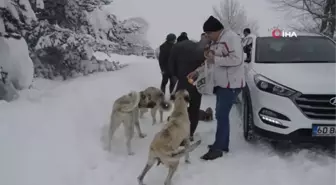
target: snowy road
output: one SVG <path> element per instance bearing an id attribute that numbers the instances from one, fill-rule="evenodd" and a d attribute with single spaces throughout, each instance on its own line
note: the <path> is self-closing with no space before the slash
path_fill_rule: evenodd
<path id="1" fill-rule="evenodd" d="M 140 58 L 137 63 L 133 62 L 129 67 L 119 71 L 94 75 L 87 77 L 81 77 L 65 83 L 38 81 L 37 90 L 24 94 L 21 99 L 10 104 L 0 102 L 0 185 L 136 185 L 136 178 L 142 169 L 147 157 L 148 146 L 154 134 L 162 125 L 158 124 L 152 127 L 150 117 L 147 113 L 141 121 L 143 131 L 149 135 L 144 139 L 136 138 L 133 142 L 136 155 L 127 157 L 124 143 L 123 128 L 117 131 L 113 144 L 113 150 L 110 155 L 102 149 L 100 139 L 102 126 L 107 124 L 114 99 L 120 95 L 133 89 L 137 90 L 149 86 L 158 86 L 160 82 L 160 75 L 156 61 Z M 286 156 L 279 155 L 270 148 L 262 145 L 248 145 L 243 139 L 242 135 L 241 122 L 237 115 L 237 110 L 233 109 L 231 116 L 231 152 L 221 159 L 211 162 L 203 162 L 199 158 L 206 150 L 206 146 L 212 142 L 215 129 L 215 123 L 201 123 L 197 131 L 201 134 L 203 141 L 202 145 L 191 154 L 192 164 L 188 165 L 182 163 L 173 181 L 175 185 L 203 185 L 207 184 L 216 185 L 247 185 L 331 185 L 335 184 L 335 159 L 323 154 L 303 150 Z M 145 181 L 148 185 L 162 185 L 168 169 L 159 166 L 150 171 Z M 214 106 L 214 97 L 204 97 L 202 107 Z"/>

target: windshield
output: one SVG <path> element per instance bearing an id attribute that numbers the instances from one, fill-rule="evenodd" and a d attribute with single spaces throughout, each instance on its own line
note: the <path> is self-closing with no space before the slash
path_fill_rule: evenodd
<path id="1" fill-rule="evenodd" d="M 256 63 L 335 63 L 335 43 L 325 37 L 300 36 L 295 38 L 282 38 L 264 37 L 256 39 L 256 54 L 255 59 Z"/>

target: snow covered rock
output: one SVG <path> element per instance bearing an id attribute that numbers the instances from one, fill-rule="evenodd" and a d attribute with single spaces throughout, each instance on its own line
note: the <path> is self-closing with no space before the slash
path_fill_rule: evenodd
<path id="1" fill-rule="evenodd" d="M 15 39 L 11 38 L 5 39 L 4 37 L 0 37 L 0 65 L 4 71 L 8 73 L 8 79 L 14 86 L 18 90 L 26 89 L 31 85 L 33 78 L 34 72 L 34 68 L 32 60 L 30 59 L 27 44 L 23 38 L 19 39 Z"/>
<path id="2" fill-rule="evenodd" d="M 4 100 L 8 102 L 15 100 L 16 100 L 19 96 L 16 89 L 15 88 L 12 83 L 7 80 L 4 79 L 4 80 L 0 78 L 1 79 L 0 82 L 0 100 Z"/>

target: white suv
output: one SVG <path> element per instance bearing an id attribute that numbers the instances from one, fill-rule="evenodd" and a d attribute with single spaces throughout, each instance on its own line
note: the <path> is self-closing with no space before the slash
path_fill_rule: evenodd
<path id="1" fill-rule="evenodd" d="M 321 144 L 331 144 L 335 142 L 336 130 L 336 86 L 335 81 L 336 73 L 335 52 L 336 46 L 334 41 L 326 37 L 318 35 L 298 35 L 298 37 L 284 38 L 262 37 L 253 38 L 252 59 L 250 63 L 246 65 L 246 81 L 247 85 L 243 92 L 244 122 L 244 136 L 247 141 L 251 141 L 257 135 L 268 138 L 272 140 L 288 140 L 294 142 L 317 142 Z"/>

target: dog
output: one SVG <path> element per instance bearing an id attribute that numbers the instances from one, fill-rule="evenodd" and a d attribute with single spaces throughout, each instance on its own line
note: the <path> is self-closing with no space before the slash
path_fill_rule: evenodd
<path id="1" fill-rule="evenodd" d="M 144 90 L 144 94 L 148 97 L 150 104 L 156 104 L 150 111 L 153 123 L 152 121 L 153 126 L 157 122 L 156 118 L 156 114 L 158 110 L 159 111 L 160 121 L 160 123 L 163 123 L 163 112 L 166 110 L 171 108 L 169 103 L 165 102 L 165 97 L 163 92 L 159 89 L 155 87 L 149 87 Z M 140 111 L 140 118 L 142 118 L 145 113 L 148 112 L 148 108 L 141 108 Z"/>
<path id="2" fill-rule="evenodd" d="M 111 144 L 112 138 L 115 132 L 123 122 L 125 132 L 126 142 L 127 151 L 128 155 L 134 155 L 134 152 L 132 150 L 131 143 L 134 133 L 134 125 L 139 137 L 143 138 L 147 136 L 141 131 L 139 119 L 139 108 L 152 108 L 157 105 L 150 102 L 144 91 L 137 92 L 133 91 L 116 99 L 113 105 L 112 112 L 110 117 L 110 121 L 107 140 L 108 138 L 107 147 L 108 151 L 111 151 Z M 162 108 L 162 110 L 168 110 L 163 108 Z"/>
<path id="3" fill-rule="evenodd" d="M 199 110 L 199 121 L 213 121 L 213 111 L 211 107 L 208 107 L 205 111 L 203 110 Z"/>
<path id="4" fill-rule="evenodd" d="M 170 97 L 174 102 L 174 107 L 173 111 L 170 116 L 169 121 L 164 126 L 162 130 L 156 134 L 153 140 L 150 145 L 149 154 L 147 162 L 144 168 L 141 173 L 138 177 L 138 181 L 139 185 L 144 185 L 143 180 L 148 171 L 152 168 L 156 161 L 158 166 L 161 163 L 169 168 L 168 174 L 164 183 L 164 185 L 171 185 L 171 181 L 173 176 L 177 169 L 181 157 L 185 155 L 185 162 L 190 164 L 189 157 L 189 152 L 193 151 L 200 143 L 202 141 L 200 140 L 190 145 L 189 134 L 190 136 L 190 123 L 187 108 L 190 100 L 189 93 L 185 90 L 180 90 Z M 181 148 L 180 144 L 185 141 L 185 145 Z"/>

